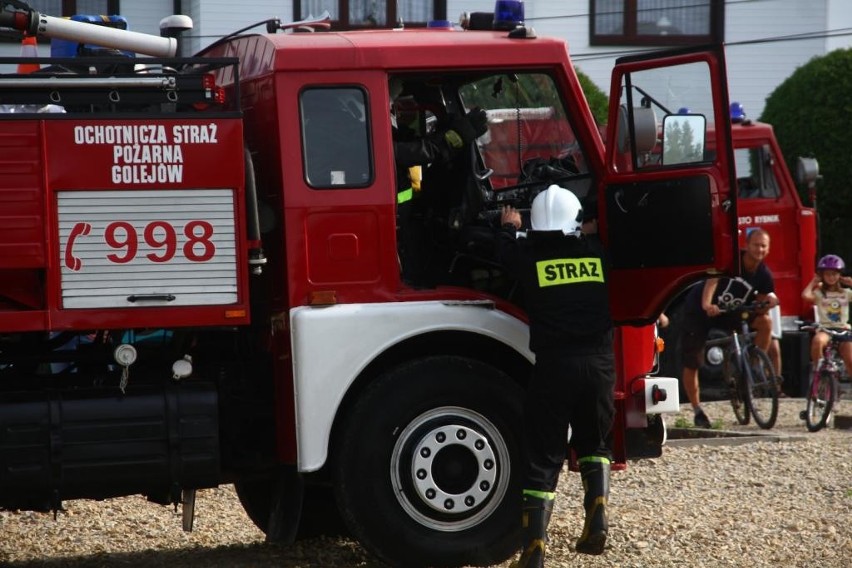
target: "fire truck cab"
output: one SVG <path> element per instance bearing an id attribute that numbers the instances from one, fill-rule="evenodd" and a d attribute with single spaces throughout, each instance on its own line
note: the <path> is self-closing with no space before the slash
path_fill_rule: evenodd
<path id="1" fill-rule="evenodd" d="M 676 291 L 706 275 L 736 272 L 736 214 L 723 50 L 691 49 L 619 59 L 613 74 L 608 139 L 616 142 L 605 147 L 578 82 L 564 41 L 536 36 L 533 28 L 489 14 L 472 14 L 465 26 L 324 33 L 325 22 L 267 23 L 266 32 L 229 35 L 190 59 L 103 60 L 53 59 L 37 73 L 0 75 L 3 102 L 32 106 L 0 116 L 0 137 L 7 156 L 0 169 L 1 230 L 0 268 L 0 507 L 57 510 L 63 500 L 141 493 L 161 502 L 183 503 L 191 522 L 195 490 L 232 482 L 250 518 L 274 540 L 292 541 L 315 495 L 332 496 L 348 528 L 368 550 L 392 566 L 485 565 L 505 561 L 519 542 L 521 400 L 533 363 L 523 298 L 491 254 L 501 206 L 511 204 L 527 214 L 535 194 L 556 183 L 580 196 L 609 252 L 611 305 L 617 328 L 616 420 L 611 442 L 617 470 L 630 458 L 659 455 L 665 432 L 659 414 L 678 409 L 677 380 L 654 376 L 653 321 Z M 488 132 L 443 160 L 421 165 L 419 185 L 404 195 L 398 183 L 394 132 L 402 125 L 425 137 L 477 106 L 488 114 Z M 46 20 L 37 13 L 14 11 L 0 19 L 0 24 L 28 31 L 44 21 L 87 42 L 86 23 Z M 116 30 L 97 39 L 132 51 L 137 44 Z M 688 118 L 677 114 L 683 105 L 695 110 Z M 50 103 L 63 112 L 37 112 Z M 390 85 L 404 86 L 392 100 Z M 655 158 L 655 145 L 670 149 Z"/>

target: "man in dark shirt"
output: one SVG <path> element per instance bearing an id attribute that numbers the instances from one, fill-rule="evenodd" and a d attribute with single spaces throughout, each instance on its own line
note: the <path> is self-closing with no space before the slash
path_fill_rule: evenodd
<path id="1" fill-rule="evenodd" d="M 504 208 L 501 218 L 503 229 L 497 240 L 497 258 L 522 285 L 530 324 L 530 348 L 536 355 L 534 373 L 527 391 L 524 415 L 524 438 L 527 462 L 524 475 L 523 512 L 524 543 L 520 558 L 513 566 L 524 568 L 543 566 L 547 528 L 559 475 L 567 454 L 567 437 L 569 425 L 572 431 L 570 444 L 577 454 L 584 488 L 585 526 L 576 548 L 579 553 L 599 554 L 603 552 L 608 530 L 606 508 L 609 488 L 610 454 L 607 441 L 614 415 L 613 393 L 615 378 L 612 344 L 613 328 L 610 315 L 602 248 L 596 238 L 581 234 L 582 210 L 578 197 L 566 189 L 553 185 L 534 198 L 531 214 L 532 229 L 525 238 L 516 238 L 516 231 L 522 225 L 519 213 L 511 207 Z"/>
<path id="2" fill-rule="evenodd" d="M 709 328 L 734 329 L 739 325 L 739 314 L 724 314 L 724 310 L 754 301 L 769 301 L 768 306 L 755 315 L 750 322 L 750 327 L 756 331 L 755 344 L 766 352 L 770 348 L 772 327 L 769 310 L 779 303 L 774 293 L 774 278 L 763 261 L 769 252 L 770 236 L 765 230 L 759 228 L 751 231 L 747 236 L 746 247 L 741 256 L 742 277 L 707 279 L 704 284 L 693 287 L 685 301 L 684 322 L 681 348 L 684 366 L 682 378 L 683 387 L 693 408 L 695 425 L 704 428 L 711 428 L 711 422 L 700 406 L 698 371 Z"/>

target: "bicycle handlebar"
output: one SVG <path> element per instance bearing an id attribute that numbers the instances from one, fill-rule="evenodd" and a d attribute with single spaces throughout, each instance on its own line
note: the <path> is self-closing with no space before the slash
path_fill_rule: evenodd
<path id="1" fill-rule="evenodd" d="M 720 315 L 725 314 L 732 314 L 736 313 L 747 314 L 769 306 L 769 301 L 756 301 L 725 309 L 720 309 Z M 733 330 L 729 333 L 727 333 L 724 337 L 705 341 L 705 347 L 720 346 L 724 346 L 730 343 L 734 333 L 744 336 L 747 335 L 749 340 L 753 340 L 756 334 L 753 330 L 747 333 Z M 742 322 L 745 326 L 747 318 L 744 317 Z"/>
<path id="2" fill-rule="evenodd" d="M 720 308 L 720 314 L 743 313 L 750 313 L 769 307 L 770 301 L 755 301 L 745 304 L 743 304 L 729 308 Z"/>
<path id="3" fill-rule="evenodd" d="M 848 329 L 841 329 L 826 327 L 814 322 L 815 323 L 801 323 L 799 329 L 802 331 L 813 331 L 811 332 L 821 331 L 826 333 L 831 336 L 832 339 L 843 339 L 852 338 L 852 330 Z"/>

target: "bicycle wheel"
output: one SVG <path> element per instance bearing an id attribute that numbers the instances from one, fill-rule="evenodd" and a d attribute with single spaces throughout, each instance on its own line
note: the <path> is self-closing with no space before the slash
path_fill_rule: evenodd
<path id="1" fill-rule="evenodd" d="M 747 404 L 745 400 L 742 377 L 736 365 L 732 359 L 733 355 L 726 355 L 722 364 L 722 371 L 724 379 L 730 390 L 730 402 L 734 412 L 737 422 L 741 425 L 745 425 L 749 423 L 750 419 L 750 412 Z"/>
<path id="2" fill-rule="evenodd" d="M 778 389 L 772 364 L 766 353 L 756 346 L 750 345 L 747 352 L 748 361 L 751 377 L 746 379 L 746 400 L 757 425 L 764 429 L 769 429 L 773 427 L 776 421 L 778 413 Z"/>
<path id="3" fill-rule="evenodd" d="M 809 432 L 815 432 L 825 427 L 829 420 L 834 403 L 838 396 L 837 387 L 833 372 L 820 365 L 813 375 L 808 389 L 805 416 L 806 426 Z"/>

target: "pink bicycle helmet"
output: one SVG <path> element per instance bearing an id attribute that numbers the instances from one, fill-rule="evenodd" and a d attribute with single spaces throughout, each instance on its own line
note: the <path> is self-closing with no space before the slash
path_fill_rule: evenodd
<path id="1" fill-rule="evenodd" d="M 842 258 L 833 254 L 822 256 L 818 262 L 817 267 L 817 271 L 828 270 L 832 270 L 843 271 L 845 267 L 845 264 Z"/>

